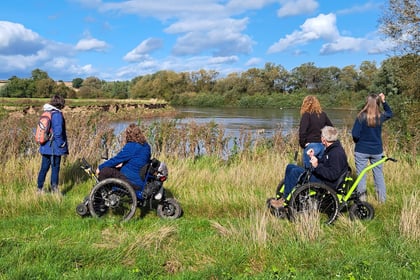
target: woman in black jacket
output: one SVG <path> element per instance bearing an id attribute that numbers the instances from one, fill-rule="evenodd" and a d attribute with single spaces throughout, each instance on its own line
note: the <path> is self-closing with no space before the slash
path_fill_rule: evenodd
<path id="1" fill-rule="evenodd" d="M 321 158 L 324 151 L 324 147 L 321 141 L 321 129 L 325 126 L 334 126 L 330 120 L 327 115 L 322 109 L 319 100 L 315 96 L 309 95 L 304 98 L 300 111 L 301 117 L 299 128 L 299 144 L 303 150 L 303 157 L 302 159 L 304 168 L 309 168 L 310 166 L 309 158 L 307 154 L 308 150 L 312 149 L 317 157 Z"/>

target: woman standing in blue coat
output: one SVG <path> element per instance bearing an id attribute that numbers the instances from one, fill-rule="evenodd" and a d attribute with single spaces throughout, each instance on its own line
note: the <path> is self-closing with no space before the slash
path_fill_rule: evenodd
<path id="1" fill-rule="evenodd" d="M 372 164 L 380 160 L 383 155 L 382 130 L 382 124 L 393 116 L 393 112 L 388 104 L 385 100 L 385 95 L 381 92 L 379 95 L 375 94 L 368 95 L 364 108 L 359 112 L 352 129 L 352 136 L 355 143 L 355 163 L 358 176 L 367 165 L 369 160 L 371 164 Z M 384 203 L 386 199 L 386 187 L 383 172 L 383 167 L 382 164 L 372 169 L 378 202 Z M 367 189 L 366 186 L 366 174 L 360 182 L 357 188 L 361 200 L 366 200 Z M 380 107 L 381 102 L 385 112 L 381 112 Z"/>
<path id="2" fill-rule="evenodd" d="M 142 167 L 150 162 L 151 154 L 151 148 L 146 139 L 139 126 L 135 124 L 130 124 L 125 131 L 125 145 L 114 157 L 99 165 L 96 171 L 99 181 L 101 181 L 107 178 L 117 178 L 125 181 L 132 185 L 136 189 L 145 185 L 145 181 L 140 176 L 140 170 Z"/>
<path id="3" fill-rule="evenodd" d="M 67 140 L 65 120 L 61 110 L 65 105 L 65 101 L 63 97 L 58 95 L 54 95 L 49 102 L 43 106 L 43 111 L 51 111 L 51 122 L 52 136 L 49 141 L 39 147 L 39 151 L 42 157 L 41 166 L 38 176 L 37 183 L 37 189 L 38 193 L 43 193 L 43 188 L 47 173 L 51 166 L 51 178 L 50 182 L 51 192 L 58 193 L 59 177 L 61 157 L 68 154 L 68 145 Z"/>

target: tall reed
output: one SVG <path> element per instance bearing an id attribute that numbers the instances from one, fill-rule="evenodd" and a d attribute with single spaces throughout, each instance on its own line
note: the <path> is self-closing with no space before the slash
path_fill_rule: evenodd
<path id="1" fill-rule="evenodd" d="M 10 277 L 5 279 L 43 279 L 64 277 L 78 279 L 96 279 L 100 278 L 135 279 L 151 277 L 181 279 L 315 279 L 322 278 L 369 279 L 404 276 L 408 279 L 418 271 L 415 247 L 419 238 L 419 205 L 417 187 L 420 174 L 419 161 L 399 152 L 393 144 L 393 138 L 384 131 L 385 153 L 398 159 L 398 163 L 386 162 L 384 168 L 388 198 L 385 205 L 378 204 L 373 196 L 367 197 L 376 210 L 375 220 L 369 222 L 351 221 L 344 212 L 332 226 L 321 225 L 315 216 L 303 216 L 294 223 L 275 218 L 267 209 L 266 199 L 273 196 L 278 182 L 283 178 L 286 165 L 294 160 L 295 151 L 301 152 L 297 144 L 297 130 L 284 136 L 280 127 L 272 137 L 243 131 L 237 139 L 226 139 L 223 128 L 216 123 L 204 124 L 191 123 L 181 126 L 176 120 L 156 122 L 146 126 L 142 119 L 135 120 L 144 130 L 156 156 L 167 164 L 170 177 L 165 184 L 170 195 L 176 196 L 184 211 L 184 217 L 175 221 L 162 221 L 148 215 L 141 217 L 138 211 L 132 223 L 119 224 L 111 220 L 82 219 L 75 214 L 75 207 L 89 192 L 92 184 L 80 168 L 79 158 L 86 157 L 94 166 L 100 162 L 100 157 L 105 141 L 111 155 L 119 150 L 123 141 L 109 126 L 113 114 L 89 111 L 75 114 L 65 112 L 71 153 L 63 159 L 60 188 L 65 191 L 65 196 L 35 196 L 35 185 L 40 159 L 32 134 L 36 119 L 35 114 L 3 119 L 0 124 L 4 128 L 0 133 L 0 155 L 3 165 L 0 178 L 0 215 L 2 227 L 1 247 L 5 255 L 0 264 L 0 272 Z M 340 139 L 348 155 L 350 165 L 354 167 L 352 140 L 348 129 L 342 129 Z M 374 193 L 373 175 L 368 173 L 368 192 Z M 234 140 L 236 146 L 226 146 L 226 140 Z"/>

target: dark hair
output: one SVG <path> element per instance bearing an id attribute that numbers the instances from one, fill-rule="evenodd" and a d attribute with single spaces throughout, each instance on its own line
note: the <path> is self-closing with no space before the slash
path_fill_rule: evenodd
<path id="1" fill-rule="evenodd" d="M 125 132 L 126 136 L 126 142 L 136 142 L 142 144 L 143 144 L 147 141 L 139 126 L 135 125 L 137 124 L 131 123 L 127 128 Z"/>
<path id="2" fill-rule="evenodd" d="M 65 100 L 62 96 L 58 95 L 55 95 L 51 97 L 50 104 L 51 105 L 55 107 L 60 110 L 64 108 L 65 104 Z"/>

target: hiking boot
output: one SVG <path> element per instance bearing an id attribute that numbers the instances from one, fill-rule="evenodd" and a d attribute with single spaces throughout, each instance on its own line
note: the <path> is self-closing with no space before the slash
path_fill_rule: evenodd
<path id="1" fill-rule="evenodd" d="M 41 195 L 45 194 L 44 190 L 39 188 L 37 190 L 37 195 Z"/>
<path id="2" fill-rule="evenodd" d="M 275 208 L 285 207 L 284 206 L 285 201 L 284 198 L 280 198 L 278 199 L 271 199 L 270 201 L 270 205 Z"/>
<path id="3" fill-rule="evenodd" d="M 51 190 L 51 194 L 54 195 L 61 196 L 61 192 L 59 191 L 58 187 L 52 187 Z"/>

